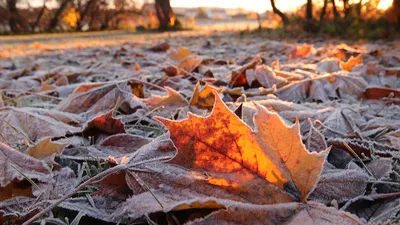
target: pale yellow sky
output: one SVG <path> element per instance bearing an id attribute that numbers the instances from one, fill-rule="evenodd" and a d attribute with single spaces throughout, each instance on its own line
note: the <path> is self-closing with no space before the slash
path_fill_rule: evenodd
<path id="1" fill-rule="evenodd" d="M 210 7 L 233 8 L 243 8 L 248 10 L 255 11 L 261 13 L 267 10 L 271 10 L 271 5 L 269 0 L 171 0 L 172 7 Z M 305 0 L 276 0 L 276 4 L 278 8 L 284 11 L 292 10 L 303 4 L 304 4 Z"/>
<path id="2" fill-rule="evenodd" d="M 172 7 L 209 7 L 232 8 L 243 8 L 248 10 L 255 11 L 261 13 L 265 12 L 267 10 L 271 10 L 271 5 L 269 0 L 170 0 Z M 304 0 L 275 0 L 276 4 L 279 9 L 283 11 L 288 11 L 298 9 L 296 8 L 307 2 Z M 393 0 L 380 0 L 378 8 L 383 9 L 388 8 L 391 4 Z M 339 4 L 337 0 L 335 1 Z"/>
<path id="3" fill-rule="evenodd" d="M 170 0 L 172 7 L 209 7 L 232 8 L 242 8 L 253 11 L 261 13 L 265 12 L 267 10 L 271 10 L 270 0 Z M 283 11 L 287 11 L 294 10 L 301 5 L 306 3 L 306 0 L 275 0 L 276 4 L 279 9 Z M 39 7 L 43 5 L 43 0 L 22 0 L 21 3 L 29 2 L 33 7 Z M 378 8 L 385 9 L 390 6 L 393 0 L 380 0 Z M 48 6 L 52 6 L 55 4 L 56 0 L 48 0 Z M 139 4 L 146 0 L 138 0 Z M 335 1 L 338 2 L 338 0 Z"/>

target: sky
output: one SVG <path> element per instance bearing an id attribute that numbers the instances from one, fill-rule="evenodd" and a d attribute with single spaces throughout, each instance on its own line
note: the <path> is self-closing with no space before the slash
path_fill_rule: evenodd
<path id="1" fill-rule="evenodd" d="M 253 11 L 261 13 L 267 10 L 272 10 L 271 5 L 269 0 L 171 0 L 171 7 L 210 7 L 233 8 L 242 8 Z M 283 11 L 286 11 L 295 9 L 300 5 L 304 4 L 304 0 L 276 0 L 276 6 Z"/>
<path id="2" fill-rule="evenodd" d="M 272 8 L 269 0 L 171 0 L 171 7 L 209 7 L 232 8 L 242 8 L 260 13 L 266 12 L 264 11 L 268 10 L 272 10 Z M 277 8 L 283 11 L 289 11 L 297 9 L 301 5 L 305 4 L 306 0 L 275 0 Z M 390 6 L 393 0 L 380 0 L 378 8 L 385 9 Z"/>
<path id="3" fill-rule="evenodd" d="M 262 13 L 268 10 L 272 10 L 271 5 L 269 0 L 170 0 L 172 7 L 209 7 L 232 8 L 241 8 L 255 12 Z M 289 11 L 297 9 L 298 7 L 306 2 L 305 0 L 276 0 L 276 5 L 280 10 L 285 11 Z M 381 0 L 377 8 L 385 9 L 390 6 L 393 0 Z M 43 5 L 43 0 L 24 0 L 30 2 L 32 6 L 39 7 Z M 142 2 L 146 0 L 140 0 L 137 2 Z M 49 2 L 55 2 L 54 0 Z"/>

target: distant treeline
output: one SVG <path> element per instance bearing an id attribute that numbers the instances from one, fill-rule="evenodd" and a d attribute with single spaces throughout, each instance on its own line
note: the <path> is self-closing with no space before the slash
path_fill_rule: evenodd
<path id="1" fill-rule="evenodd" d="M 33 7 L 29 4 L 33 0 L 0 0 L 0 33 L 27 33 L 50 32 L 77 31 L 135 28 L 169 30 L 170 29 L 179 29 L 181 24 L 177 19 L 170 5 L 170 0 L 160 0 L 148 1 L 144 4 L 140 4 L 134 0 L 43 0 L 42 5 L 38 7 Z M 344 35 L 355 38 L 385 38 L 397 33 L 400 29 L 400 0 L 394 0 L 386 9 L 378 8 L 380 0 L 304 0 L 304 5 L 294 12 L 286 14 L 277 8 L 274 0 L 264 2 L 271 5 L 273 10 L 275 22 L 281 23 L 285 31 L 296 33 L 306 32 L 321 33 L 335 36 Z M 258 13 L 255 17 L 260 23 L 260 29 L 262 24 L 261 18 Z M 267 17 L 270 18 L 270 12 L 266 12 Z"/>

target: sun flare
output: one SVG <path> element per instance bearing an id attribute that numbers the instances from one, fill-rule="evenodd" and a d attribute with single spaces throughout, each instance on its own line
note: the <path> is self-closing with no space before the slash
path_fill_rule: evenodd
<path id="1" fill-rule="evenodd" d="M 385 10 L 391 6 L 393 1 L 394 0 L 380 0 L 379 4 L 378 4 L 377 8 L 381 10 Z"/>

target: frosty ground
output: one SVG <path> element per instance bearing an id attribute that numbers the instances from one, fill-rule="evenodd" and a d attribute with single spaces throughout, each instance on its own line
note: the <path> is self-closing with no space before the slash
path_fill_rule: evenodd
<path id="1" fill-rule="evenodd" d="M 267 33 L 190 32 L 142 34 L 119 32 L 70 35 L 41 35 L 30 37 L 1 37 L 0 42 L 0 166 L 0 223 L 16 224 L 45 221 L 51 224 L 98 224 L 153 224 L 250 224 L 299 224 L 369 224 L 395 223 L 399 221 L 400 172 L 399 161 L 400 139 L 400 41 L 349 41 L 305 36 L 294 38 L 269 37 Z M 269 165 L 250 163 L 253 149 L 244 148 L 240 141 L 246 139 L 263 149 L 259 154 L 277 165 L 271 172 L 285 176 L 283 185 L 261 172 Z M 288 149 L 301 140 L 304 145 L 297 152 L 310 157 L 318 157 L 323 166 L 319 169 L 305 163 L 300 156 L 294 169 L 286 161 L 287 157 L 277 146 L 284 144 Z M 261 115 L 264 111 L 278 114 L 282 124 L 275 122 L 266 137 L 257 136 L 264 131 L 254 115 Z M 232 117 L 242 128 L 237 135 L 230 127 L 227 133 L 217 133 L 225 129 L 219 122 Z M 303 187 L 296 180 L 295 174 L 314 174 L 316 179 Z M 156 116 L 187 125 L 174 129 Z M 238 146 L 240 157 L 232 153 L 234 147 L 224 148 L 232 143 Z M 215 107 L 223 110 L 225 105 L 230 109 L 217 116 Z M 225 104 L 215 104 L 217 94 Z M 215 162 L 206 166 L 200 162 Z M 187 119 L 189 112 L 196 115 Z"/>

